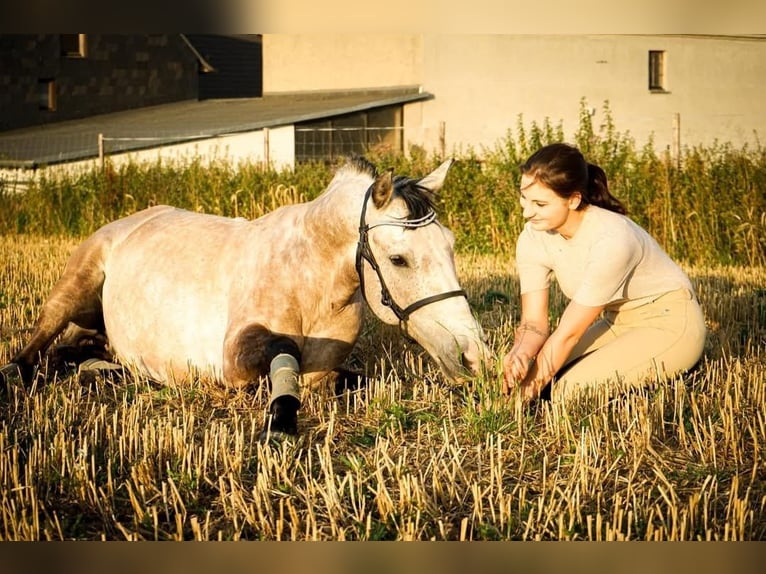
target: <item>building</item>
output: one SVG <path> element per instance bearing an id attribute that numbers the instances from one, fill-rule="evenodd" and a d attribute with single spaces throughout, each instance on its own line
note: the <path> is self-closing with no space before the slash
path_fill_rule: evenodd
<path id="1" fill-rule="evenodd" d="M 284 168 L 304 159 L 361 153 L 374 144 L 403 149 L 402 109 L 405 104 L 433 97 L 416 85 L 382 85 L 371 88 L 345 87 L 341 89 L 311 90 L 292 89 L 275 94 L 263 93 L 262 42 L 261 35 L 211 35 L 177 34 L 132 35 L 65 34 L 0 35 L 0 125 L 0 167 L 14 172 L 64 164 L 69 168 L 87 166 L 107 155 L 116 159 L 199 157 L 261 162 Z"/>
<path id="2" fill-rule="evenodd" d="M 562 122 L 565 133 L 571 133 L 578 127 L 581 101 L 586 100 L 597 126 L 604 102 L 608 102 L 618 132 L 629 132 L 640 146 L 652 140 L 657 151 L 679 146 L 709 145 L 717 141 L 753 145 L 766 135 L 766 107 L 762 104 L 766 86 L 766 35 L 735 36 L 687 35 L 498 35 L 445 34 L 384 36 L 264 35 L 264 92 L 271 94 L 296 90 L 321 90 L 388 85 L 417 84 L 435 98 L 404 107 L 405 146 L 412 142 L 430 149 L 492 146 L 517 124 L 519 116 L 526 122 Z"/>
<path id="3" fill-rule="evenodd" d="M 549 121 L 571 135 L 577 127 L 584 102 L 597 127 L 606 102 L 617 130 L 631 135 L 639 146 L 651 142 L 657 150 L 725 142 L 757 145 L 766 128 L 766 109 L 760 104 L 766 83 L 766 35 L 732 36 L 694 35 L 522 35 L 402 34 L 126 35 L 57 34 L 49 35 L 0 35 L 0 130 L 0 166 L 30 168 L 127 154 L 132 158 L 176 157 L 180 154 L 267 162 L 281 168 L 306 159 L 357 153 L 377 144 L 407 152 L 413 144 L 442 155 L 493 147 L 519 124 Z"/>

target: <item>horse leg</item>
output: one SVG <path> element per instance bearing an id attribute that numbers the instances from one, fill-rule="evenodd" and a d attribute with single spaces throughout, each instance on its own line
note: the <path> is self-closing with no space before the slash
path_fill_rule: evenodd
<path id="1" fill-rule="evenodd" d="M 80 364 L 89 359 L 96 359 L 104 361 L 110 361 L 114 358 L 108 348 L 108 341 L 104 333 L 104 328 L 84 328 L 77 324 L 70 322 L 60 337 L 58 342 L 48 351 L 48 360 L 54 367 L 72 363 Z"/>
<path id="2" fill-rule="evenodd" d="M 267 422 L 260 436 L 262 441 L 267 439 L 269 432 L 272 434 L 285 433 L 289 435 L 297 435 L 297 412 L 300 407 L 299 364 L 296 355 L 298 355 L 297 347 L 291 352 L 280 351 L 270 360 L 270 371 L 269 376 L 271 383 L 271 389 L 269 406 L 270 422 Z"/>
<path id="3" fill-rule="evenodd" d="M 334 390 L 336 396 L 341 396 L 347 391 L 351 393 L 366 389 L 369 378 L 362 373 L 339 367 L 334 370 L 333 374 L 335 375 Z"/>
<path id="4" fill-rule="evenodd" d="M 54 340 L 71 322 L 83 329 L 94 329 L 100 333 L 104 332 L 103 314 L 100 297 L 104 277 L 102 272 L 93 265 L 82 265 L 82 260 L 90 254 L 79 252 L 73 257 L 43 306 L 30 341 L 10 361 L 17 366 L 24 384 L 29 385 L 33 378 L 36 366 L 42 356 Z"/>
<path id="5" fill-rule="evenodd" d="M 287 435 L 297 435 L 297 412 L 300 407 L 300 390 L 299 381 L 301 352 L 296 343 L 288 337 L 276 335 L 261 325 L 251 325 L 228 337 L 224 344 L 224 377 L 228 382 L 249 384 L 268 373 L 270 384 L 269 417 L 260 436 L 261 441 L 265 441 L 270 435 L 276 439 Z"/>

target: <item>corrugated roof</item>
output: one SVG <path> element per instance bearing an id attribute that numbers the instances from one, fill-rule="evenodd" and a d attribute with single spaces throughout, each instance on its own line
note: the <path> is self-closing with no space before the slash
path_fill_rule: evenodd
<path id="1" fill-rule="evenodd" d="M 113 153 L 149 148 L 218 136 L 287 125 L 380 107 L 430 99 L 434 96 L 415 86 L 406 87 L 345 91 L 322 91 L 272 94 L 259 98 L 242 98 L 222 100 L 186 101 L 120 112 L 8 131 L 0 133 L 0 167 L 30 167 L 88 159 L 98 157 L 98 135 L 103 134 L 105 138 L 127 138 L 109 141 L 108 152 Z"/>

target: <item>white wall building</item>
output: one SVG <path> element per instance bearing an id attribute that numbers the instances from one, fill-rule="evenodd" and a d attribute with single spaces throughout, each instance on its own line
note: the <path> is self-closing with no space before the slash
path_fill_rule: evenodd
<path id="1" fill-rule="evenodd" d="M 571 139 L 579 125 L 583 101 L 595 127 L 602 123 L 607 102 L 616 131 L 631 136 L 639 147 L 652 140 L 656 152 L 722 143 L 757 146 L 766 135 L 766 35 L 540 35 L 446 34 L 266 34 L 261 37 L 263 97 L 190 100 L 16 130 L 0 132 L 0 185 L 15 189 L 44 170 L 91 167 L 107 154 L 114 162 L 199 158 L 257 162 L 288 169 L 298 161 L 357 153 L 378 142 L 407 152 L 413 144 L 443 155 L 494 148 L 510 132 L 513 136 L 520 120 L 524 127 L 549 121 Z"/>
<path id="2" fill-rule="evenodd" d="M 516 126 L 520 114 L 525 125 L 549 119 L 556 126 L 560 121 L 567 135 L 578 127 L 581 99 L 594 111 L 594 126 L 599 124 L 604 102 L 608 102 L 617 131 L 629 133 L 639 146 L 652 139 L 658 152 L 680 142 L 681 146 L 709 145 L 716 141 L 753 145 L 766 136 L 766 35 L 737 36 L 685 35 L 374 35 L 279 34 L 263 36 L 263 94 L 309 90 L 328 90 L 418 84 L 435 99 L 405 105 L 404 114 L 405 144 L 414 143 L 437 150 L 443 136 L 447 149 L 492 146 Z M 650 58 L 655 66 L 650 74 Z"/>

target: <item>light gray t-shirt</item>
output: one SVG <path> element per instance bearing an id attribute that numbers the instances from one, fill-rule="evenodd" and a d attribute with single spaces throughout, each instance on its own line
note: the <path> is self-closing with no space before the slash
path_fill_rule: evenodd
<path id="1" fill-rule="evenodd" d="M 551 276 L 555 276 L 562 291 L 568 298 L 584 306 L 606 306 L 615 310 L 635 307 L 659 295 L 681 288 L 693 289 L 689 278 L 646 231 L 626 216 L 592 205 L 586 208 L 580 225 L 574 236 L 568 240 L 555 232 L 536 231 L 527 223 L 519 237 L 516 249 L 516 260 L 522 293 L 549 288 Z"/>

